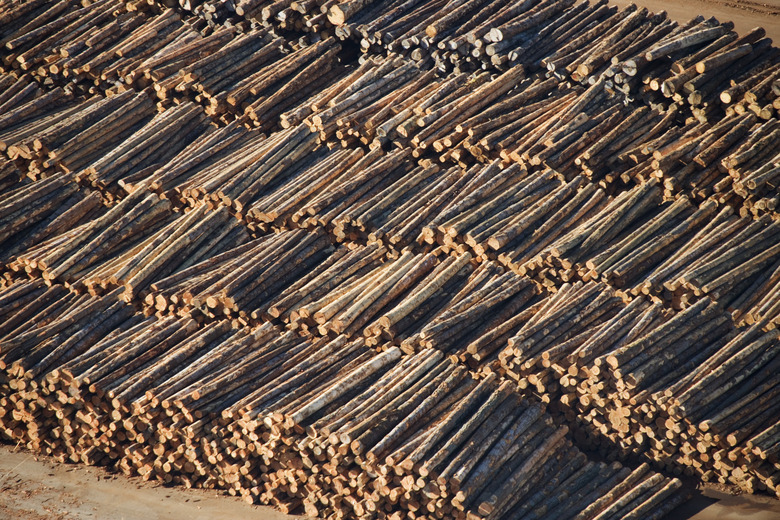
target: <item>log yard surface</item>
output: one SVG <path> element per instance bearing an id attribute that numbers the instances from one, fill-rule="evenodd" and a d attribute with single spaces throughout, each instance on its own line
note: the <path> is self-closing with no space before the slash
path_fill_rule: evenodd
<path id="1" fill-rule="evenodd" d="M 610 0 L 0 0 L 0 481 L 0 518 L 164 520 L 338 518 L 361 520 L 690 520 L 780 518 L 780 54 L 780 0 L 650 0 L 642 5 Z"/>

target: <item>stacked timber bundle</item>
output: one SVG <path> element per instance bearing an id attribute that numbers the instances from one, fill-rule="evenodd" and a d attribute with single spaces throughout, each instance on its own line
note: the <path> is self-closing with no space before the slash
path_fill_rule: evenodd
<path id="1" fill-rule="evenodd" d="M 456 82 L 452 92 L 445 92 L 443 97 L 437 91 L 418 102 L 413 120 L 418 127 L 409 141 L 418 155 L 424 153 L 426 149 L 433 147 L 444 149 L 450 143 L 448 147 L 456 147 L 466 136 L 466 132 L 458 130 L 458 123 L 479 113 L 521 83 L 525 76 L 524 68 L 520 65 L 511 68 L 494 78 L 483 72 L 472 77 L 464 84 Z"/>
<path id="2" fill-rule="evenodd" d="M 0 150 L 10 161 L 14 161 L 20 166 L 25 161 L 26 173 L 33 179 L 51 174 L 41 161 L 33 161 L 33 150 L 22 144 L 31 140 L 38 133 L 78 113 L 83 107 L 71 96 L 67 94 L 59 87 L 51 91 L 36 98 L 16 103 L 0 115 L 0 122 L 3 126 L 0 132 Z"/>
<path id="3" fill-rule="evenodd" d="M 663 12 L 658 15 L 651 15 L 646 8 L 638 9 L 633 4 L 622 10 L 607 6 L 605 2 L 598 1 L 592 5 L 569 2 L 543 2 L 536 5 L 525 2 L 523 12 L 499 17 L 494 21 L 475 30 L 472 34 L 472 54 L 499 68 L 514 63 L 522 63 L 533 68 L 541 65 L 561 79 L 569 79 L 585 83 L 592 82 L 608 72 L 612 63 L 633 50 L 656 40 L 671 30 L 672 24 Z"/>
<path id="4" fill-rule="evenodd" d="M 398 251 L 413 244 L 429 217 L 455 196 L 458 190 L 466 181 L 459 168 L 442 169 L 424 160 L 418 165 L 411 161 L 407 150 L 399 149 L 384 155 L 378 148 L 366 154 L 361 148 L 355 150 L 327 149 L 320 148 L 319 154 L 313 153 L 314 164 L 303 163 L 303 170 L 288 169 L 289 179 L 256 201 L 247 212 L 247 220 L 262 228 L 270 225 L 282 227 L 326 228 L 340 243 L 347 240 L 381 244 Z"/>
<path id="5" fill-rule="evenodd" d="M 132 248 L 123 251 L 102 269 L 93 271 L 84 283 L 91 293 L 101 293 L 119 286 L 124 287 L 125 291 L 121 297 L 128 302 L 133 302 L 145 296 L 152 281 L 158 280 L 176 275 L 198 263 L 211 260 L 215 257 L 242 245 L 248 241 L 249 237 L 245 230 L 230 216 L 225 208 L 211 212 L 204 205 L 174 220 L 147 237 Z"/>
<path id="6" fill-rule="evenodd" d="M 421 160 L 419 165 L 392 183 L 381 183 L 380 189 L 372 189 L 355 201 L 352 206 L 346 209 L 333 219 L 334 226 L 331 231 L 340 240 L 346 237 L 366 238 L 369 243 L 380 243 L 397 250 L 413 245 L 430 217 L 434 215 L 453 199 L 468 179 L 458 167 L 443 169 L 425 160 Z"/>
<path id="7" fill-rule="evenodd" d="M 780 273 L 778 223 L 766 215 L 756 220 L 735 216 L 731 207 L 725 207 L 716 214 L 710 213 L 709 221 L 686 240 L 678 244 L 675 251 L 646 274 L 637 288 L 643 293 L 662 299 L 672 295 L 674 299 L 682 304 L 689 304 L 701 297 L 708 296 L 718 301 L 731 313 L 735 322 L 739 324 L 750 324 L 765 319 L 776 325 L 779 318 L 775 304 L 778 300 L 778 286 Z"/>
<path id="8" fill-rule="evenodd" d="M 278 119 L 281 114 L 321 90 L 323 86 L 339 79 L 343 73 L 337 56 L 342 47 L 331 38 L 286 54 L 282 38 L 274 37 L 266 30 L 248 32 L 233 38 L 230 43 L 219 50 L 181 69 L 174 85 L 175 90 L 183 92 L 191 91 L 195 99 L 207 105 L 206 111 L 209 115 L 220 116 L 227 112 L 236 117 L 247 116 L 254 126 L 265 132 L 278 128 Z"/>
<path id="9" fill-rule="evenodd" d="M 451 355 L 453 359 L 466 363 L 473 369 L 479 368 L 483 374 L 488 374 L 495 368 L 497 355 L 506 342 L 543 304 L 537 296 L 540 291 L 536 284 L 511 272 L 504 273 L 495 263 L 485 262 L 473 271 L 461 289 L 440 309 L 426 319 L 426 324 L 416 333 L 401 342 L 401 348 L 410 353 L 425 348 L 434 348 Z"/>
<path id="10" fill-rule="evenodd" d="M 524 168 L 515 164 L 501 170 L 498 159 L 489 165 L 476 165 L 467 172 L 469 179 L 453 200 L 432 217 L 423 229 L 419 240 L 430 243 L 437 242 L 447 247 L 459 250 L 469 248 L 480 260 L 495 259 L 521 275 L 539 272 L 545 268 L 542 254 L 550 244 L 574 231 L 582 219 L 599 212 L 607 205 L 607 198 L 603 191 L 584 181 L 580 175 L 564 185 L 550 169 L 535 175 L 531 174 Z"/>
<path id="11" fill-rule="evenodd" d="M 573 284 L 564 284 L 557 293 L 549 296 L 532 309 L 524 314 L 524 320 L 515 322 L 521 324 L 505 340 L 506 347 L 498 354 L 503 372 L 517 381 L 520 389 L 533 388 L 544 400 L 549 401 L 552 395 L 559 395 L 558 380 L 567 373 L 566 359 L 579 350 L 594 336 L 606 328 L 609 322 L 626 304 L 607 286 L 593 282 L 586 283 L 577 282 Z"/>
<path id="12" fill-rule="evenodd" d="M 182 154 L 195 154 L 190 158 L 174 158 L 171 164 L 166 165 L 152 175 L 151 188 L 155 191 L 165 188 L 160 184 L 174 182 L 171 197 L 193 207 L 205 202 L 212 206 L 224 205 L 236 212 L 239 217 L 243 217 L 254 201 L 283 184 L 289 175 L 294 175 L 301 168 L 320 156 L 324 146 L 319 143 L 318 138 L 303 125 L 271 134 L 268 138 L 256 132 L 243 132 L 234 125 L 229 125 L 213 135 L 207 135 L 204 142 L 185 149 Z M 218 135 L 227 137 L 221 144 L 216 140 Z M 218 150 L 219 154 L 213 155 L 212 147 Z M 193 174 L 185 174 L 184 167 Z M 197 146 L 201 151 L 191 150 Z"/>
<path id="13" fill-rule="evenodd" d="M 56 89 L 1 116 L 0 123 L 5 129 L 0 136 L 0 147 L 10 159 L 25 161 L 30 175 L 55 166 L 68 172 L 82 169 L 103 155 L 109 150 L 126 139 L 153 117 L 156 111 L 148 94 L 129 91 L 107 98 L 95 96 L 81 102 L 70 101 L 60 89 Z"/>
<path id="14" fill-rule="evenodd" d="M 557 104 L 564 104 L 576 95 L 568 89 L 560 88 L 557 80 L 553 78 L 545 80 L 535 77 L 531 77 L 521 82 L 517 87 L 488 107 L 465 119 L 460 119 L 450 134 L 433 142 L 434 149 L 440 152 L 448 148 L 450 149 L 442 155 L 459 161 L 462 153 L 459 146 L 471 153 L 474 157 L 483 162 L 488 162 L 506 150 L 510 151 L 512 146 L 538 124 L 543 123 L 544 114 Z"/>
<path id="15" fill-rule="evenodd" d="M 422 325 L 423 318 L 446 305 L 451 297 L 461 288 L 473 268 L 469 263 L 470 255 L 466 254 L 458 258 L 450 257 L 441 262 L 434 253 L 415 254 L 407 250 L 397 259 L 369 268 L 362 268 L 346 280 L 342 275 L 338 284 L 329 284 L 330 290 L 315 299 L 319 291 L 306 298 L 306 305 L 296 304 L 296 309 L 290 313 L 290 328 L 306 333 L 315 331 L 322 335 L 331 334 L 364 335 L 370 345 L 377 345 L 381 338 L 387 338 L 397 343 L 417 332 Z M 350 260 L 346 259 L 341 262 L 349 265 Z"/>
<path id="16" fill-rule="evenodd" d="M 304 103 L 281 115 L 281 126 L 290 127 L 303 122 L 308 125 L 312 132 L 317 132 L 323 141 L 337 135 L 345 144 L 359 138 L 374 148 L 396 140 L 396 125 L 407 124 L 412 115 L 410 107 L 423 96 L 435 96 L 441 83 L 435 80 L 431 72 L 424 73 L 416 66 L 395 55 L 385 58 L 368 58 L 358 67 Z M 399 137 L 409 137 L 402 132 Z M 399 92 L 406 96 L 398 96 Z"/>
<path id="17" fill-rule="evenodd" d="M 660 416 L 667 417 L 666 425 L 670 430 L 686 429 L 692 434 L 690 440 L 680 448 L 695 457 L 696 452 L 713 455 L 702 468 L 705 479 L 737 484 L 747 492 L 766 491 L 780 496 L 780 490 L 777 485 L 780 474 L 778 451 L 780 444 L 778 433 L 778 388 L 776 376 L 780 362 L 780 341 L 777 330 L 763 331 L 769 320 L 761 320 L 737 336 L 684 378 L 663 392 L 652 394 Z"/>
<path id="18" fill-rule="evenodd" d="M 580 225 L 555 240 L 539 254 L 545 265 L 557 271 L 557 276 L 563 280 L 580 279 L 584 281 L 601 278 L 605 282 L 622 289 L 626 293 L 644 280 L 644 276 L 663 260 L 675 253 L 674 247 L 678 247 L 701 226 L 704 220 L 715 213 L 715 204 L 710 201 L 697 208 L 683 198 L 661 205 L 661 193 L 654 178 L 651 181 L 619 194 L 606 204 L 595 208 L 584 215 Z M 671 305 L 678 307 L 687 304 L 682 294 L 667 295 Z"/>
<path id="19" fill-rule="evenodd" d="M 226 251 L 214 251 L 215 255 L 194 264 L 187 262 L 175 272 L 167 268 L 163 270 L 156 269 L 178 247 L 194 247 L 187 244 L 190 234 L 186 234 L 174 240 L 165 240 L 171 245 L 150 247 L 166 237 L 166 233 L 161 230 L 148 247 L 135 257 L 130 257 L 115 277 L 118 284 L 123 282 L 130 299 L 137 290 L 150 284 L 151 290 L 145 298 L 146 303 L 161 312 L 175 312 L 181 316 L 194 316 L 201 321 L 206 318 L 231 317 L 245 322 L 266 318 L 265 311 L 276 297 L 295 284 L 303 285 L 318 274 L 323 264 L 327 266 L 334 249 L 328 236 L 323 232 L 311 233 L 301 230 L 278 233 L 252 240 Z M 191 234 L 200 234 L 203 241 L 209 229 L 230 218 L 224 210 L 216 212 L 193 227 Z M 183 217 L 179 229 L 182 233 L 200 217 L 203 212 L 197 210 Z M 234 226 L 224 235 L 237 243 L 244 238 L 241 227 Z M 231 243 L 225 238 L 222 248 Z"/>
<path id="20" fill-rule="evenodd" d="M 133 85 L 129 80 L 137 75 L 139 64 L 151 56 L 181 48 L 187 42 L 201 39 L 195 30 L 181 21 L 179 15 L 170 9 L 156 15 L 149 14 L 142 16 L 132 11 L 118 17 L 95 34 L 85 39 L 78 50 L 71 55 L 61 66 L 60 74 L 81 78 L 93 84 L 92 90 L 107 91 L 111 89 L 121 91 Z M 149 85 L 148 81 L 143 84 L 136 83 L 136 86 L 145 87 Z"/>
<path id="21" fill-rule="evenodd" d="M 33 243 L 25 250 L 19 253 L 10 266 L 13 270 L 24 270 L 32 276 L 41 276 L 49 283 L 63 283 L 77 291 L 85 290 L 86 280 L 93 278 L 102 279 L 101 272 L 111 268 L 112 264 L 126 252 L 142 245 L 148 238 L 176 217 L 172 215 L 170 202 L 142 190 L 138 190 L 110 209 L 103 209 L 93 218 L 76 227 L 65 226 L 57 233 L 42 241 Z M 70 212 L 65 212 L 61 218 L 66 219 Z"/>
<path id="22" fill-rule="evenodd" d="M 27 71 L 43 84 L 52 83 L 51 75 L 62 79 L 59 84 L 70 84 L 69 88 L 75 88 L 79 77 L 76 69 L 88 63 L 113 44 L 116 39 L 147 21 L 147 15 L 136 12 L 139 8 L 148 9 L 150 5 L 141 3 L 126 4 L 120 0 L 102 0 L 85 5 L 64 0 L 54 4 L 23 26 L 9 25 L 16 29 L 3 39 L 3 60 L 9 65 Z M 26 6 L 35 6 L 37 1 L 19 5 L 18 9 L 9 11 L 5 16 L 12 19 L 16 11 L 23 12 Z M 164 17 L 178 21 L 178 16 L 170 12 Z"/>
<path id="23" fill-rule="evenodd" d="M 172 85 L 176 82 L 180 69 L 216 51 L 228 43 L 236 35 L 236 29 L 225 27 L 218 28 L 205 37 L 192 25 L 180 22 L 165 30 L 161 38 L 149 40 L 143 25 L 130 33 L 118 43 L 111 53 L 104 53 L 105 67 L 95 67 L 96 76 L 110 82 L 120 81 L 135 88 L 143 88 L 153 84 L 159 98 L 165 101 L 172 97 Z M 128 52 L 120 51 L 125 44 L 129 46 Z"/>
<path id="24" fill-rule="evenodd" d="M 576 276 L 582 280 L 599 279 L 619 289 L 625 294 L 637 294 L 651 272 L 675 258 L 681 248 L 686 246 L 716 213 L 716 204 L 710 200 L 697 207 L 689 203 L 685 197 L 653 207 L 643 206 L 658 193 L 651 187 L 621 194 L 580 226 L 556 241 L 543 253 L 545 260 L 555 268 L 568 270 L 567 276 Z M 691 295 L 682 291 L 660 296 L 677 308 L 691 304 Z"/>
<path id="25" fill-rule="evenodd" d="M 670 199 L 681 196 L 681 193 L 689 193 L 692 198 L 702 200 L 711 197 L 721 204 L 736 203 L 733 192 L 723 188 L 731 185 L 730 179 L 722 173 L 719 167 L 719 159 L 744 142 L 746 136 L 756 122 L 755 115 L 725 117 L 714 125 L 689 120 L 684 126 L 674 126 L 668 131 L 641 144 L 628 158 L 639 163 L 631 169 L 641 169 L 636 178 L 646 178 L 649 171 L 651 176 L 663 180 L 666 198 Z M 629 160 L 628 167 L 633 163 Z"/>
<path id="26" fill-rule="evenodd" d="M 751 215 L 758 217 L 766 213 L 776 214 L 780 200 L 780 156 L 777 151 L 780 144 L 780 125 L 776 119 L 754 125 L 744 139 L 736 146 L 721 154 L 719 167 L 727 170 L 729 175 L 733 180 L 733 191 L 742 198 L 740 211 L 743 216 Z"/>
<path id="27" fill-rule="evenodd" d="M 18 185 L 13 189 L 4 190 L 0 198 L 0 262 L 7 263 L 16 255 L 46 240 L 87 222 L 96 216 L 102 207 L 100 194 L 96 192 L 81 191 L 64 173 L 59 173 L 42 180 Z"/>
<path id="28" fill-rule="evenodd" d="M 34 99 L 40 97 L 45 93 L 38 84 L 26 75 L 22 75 L 6 74 L 0 73 L 0 91 L 3 91 L 0 95 L 0 113 L 5 114 Z"/>
<path id="29" fill-rule="evenodd" d="M 73 294 L 58 284 L 48 288 L 39 281 L 17 283 L 3 293 L 3 299 L 18 298 L 18 302 L 6 307 L 17 311 L 10 315 L 5 312 L 2 326 L 2 349 L 0 353 L 0 366 L 9 376 L 18 380 L 15 386 L 17 390 L 35 389 L 40 378 L 89 348 L 133 314 L 133 308 L 117 300 L 117 292 L 101 297 Z"/>
<path id="30" fill-rule="evenodd" d="M 736 98 L 737 90 L 731 86 L 744 83 L 743 76 L 752 77 L 772 74 L 772 70 L 777 70 L 778 49 L 771 46 L 772 40 L 764 37 L 765 30 L 757 28 L 740 37 L 724 24 L 710 29 L 695 28 L 677 36 L 671 41 L 664 40 L 646 52 L 645 59 L 654 70 L 646 74 L 651 78 L 647 84 L 651 90 L 661 92 L 664 97 L 676 103 L 687 105 L 694 116 L 703 121 L 716 121 L 724 114 L 719 99 L 724 91 L 731 91 Z M 760 91 L 761 96 L 750 98 L 754 101 L 761 99 L 762 105 L 752 103 L 757 114 L 764 119 L 771 118 L 774 111 L 771 98 L 766 102 L 763 97 L 771 88 L 771 79 L 767 79 L 767 87 Z M 673 55 L 678 56 L 668 68 L 659 69 L 651 62 Z M 632 64 L 627 62 L 626 67 L 630 70 Z M 741 113 L 748 107 L 742 105 Z"/>
<path id="31" fill-rule="evenodd" d="M 209 125 L 203 132 L 182 144 L 186 145 L 180 152 L 163 164 L 157 163 L 136 173 L 130 177 L 121 178 L 115 182 L 129 194 L 139 188 L 155 192 L 162 198 L 166 198 L 181 206 L 197 207 L 207 193 L 186 187 L 200 180 L 210 178 L 228 168 L 234 174 L 233 166 L 240 168 L 247 166 L 244 162 L 231 160 L 234 155 L 239 156 L 249 152 L 252 146 L 262 145 L 265 136 L 250 131 L 235 121 L 223 127 Z"/>
<path id="32" fill-rule="evenodd" d="M 93 159 L 88 167 L 75 175 L 75 181 L 81 184 L 88 184 L 106 194 L 107 199 L 120 199 L 123 193 L 120 187 L 130 186 L 149 177 L 150 173 L 158 170 L 161 164 L 165 164 L 191 143 L 209 133 L 208 119 L 199 106 L 186 102 L 156 115 L 134 133 L 115 145 L 101 156 Z M 127 104 L 142 106 L 145 98 L 137 98 Z M 96 125 L 104 131 L 109 131 L 109 122 Z M 122 124 L 126 119 L 120 117 L 112 119 L 114 124 Z M 58 157 L 56 149 L 50 156 Z"/>
<path id="33" fill-rule="evenodd" d="M 780 85 L 778 81 L 780 74 L 780 65 L 776 47 L 766 52 L 767 58 L 761 61 L 757 60 L 749 70 L 731 79 L 727 87 L 720 94 L 720 100 L 726 107 L 727 115 L 732 111 L 739 113 L 749 110 L 755 113 L 763 119 L 767 119 L 780 110 Z"/>

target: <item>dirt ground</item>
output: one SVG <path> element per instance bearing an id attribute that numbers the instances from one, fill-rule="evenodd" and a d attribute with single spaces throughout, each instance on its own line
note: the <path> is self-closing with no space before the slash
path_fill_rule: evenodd
<path id="1" fill-rule="evenodd" d="M 13 446 L 0 445 L 0 519 L 29 520 L 183 520 L 295 520 L 295 517 L 282 514 L 270 508 L 250 505 L 238 499 L 213 491 L 164 487 L 157 484 L 110 473 L 102 468 L 68 464 L 57 464 L 24 451 L 16 451 Z"/>
<path id="2" fill-rule="evenodd" d="M 56 464 L 44 458 L 0 444 L 0 519 L 32 520 L 292 520 L 299 518 L 282 514 L 270 508 L 249 505 L 238 499 L 212 491 L 164 487 L 157 484 L 110 473 L 101 468 L 67 464 Z M 708 488 L 703 493 L 697 492 L 695 497 L 673 513 L 668 520 L 780 520 L 780 501 L 764 496 L 731 496 Z"/>
<path id="3" fill-rule="evenodd" d="M 665 10 L 671 18 L 679 22 L 685 22 L 699 14 L 708 17 L 714 16 L 721 22 L 733 21 L 735 25 L 735 30 L 741 35 L 758 26 L 762 27 L 766 30 L 767 36 L 773 39 L 775 46 L 780 45 L 780 0 L 632 0 L 610 0 L 610 4 L 624 7 L 632 3 L 648 8 L 651 12 L 659 12 Z"/>

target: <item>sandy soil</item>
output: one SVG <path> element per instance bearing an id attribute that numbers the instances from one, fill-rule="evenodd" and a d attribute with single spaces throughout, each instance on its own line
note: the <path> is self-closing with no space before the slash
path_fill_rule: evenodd
<path id="1" fill-rule="evenodd" d="M 768 496 L 754 495 L 742 495 L 734 496 L 712 489 L 705 489 L 701 491 L 697 491 L 694 497 L 688 502 L 670 514 L 667 520 L 780 520 L 780 500 Z"/>
<path id="2" fill-rule="evenodd" d="M 0 445 L 0 519 L 31 520 L 222 520 L 232 519 L 253 520 L 293 520 L 297 517 L 285 515 L 266 507 L 252 506 L 236 498 L 222 495 L 214 491 L 165 487 L 138 479 L 112 474 L 101 468 L 67 464 L 56 464 L 27 452 L 15 451 L 13 446 Z"/>
<path id="3" fill-rule="evenodd" d="M 654 12 L 666 11 L 671 18 L 679 22 L 685 22 L 699 14 L 708 17 L 713 16 L 722 22 L 730 21 L 734 22 L 736 31 L 740 34 L 744 34 L 753 28 L 759 26 L 764 28 L 768 36 L 773 39 L 776 45 L 780 44 L 780 0 L 632 0 L 610 0 L 610 4 L 614 4 L 623 7 L 633 3 L 645 7 Z"/>

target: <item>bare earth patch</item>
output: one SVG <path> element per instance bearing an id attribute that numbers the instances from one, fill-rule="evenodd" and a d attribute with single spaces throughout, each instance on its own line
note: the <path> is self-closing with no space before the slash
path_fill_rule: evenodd
<path id="1" fill-rule="evenodd" d="M 109 472 L 103 468 L 66 464 L 59 464 L 25 451 L 15 450 L 13 446 L 0 445 L 0 519 L 31 520 L 212 520 L 220 519 L 265 520 L 291 520 L 295 518 L 266 507 L 252 506 L 236 498 L 223 495 L 213 490 L 171 488 Z"/>
<path id="2" fill-rule="evenodd" d="M 780 0 L 634 0 L 610 0 L 610 4 L 624 7 L 632 3 L 642 7 L 646 7 L 653 12 L 659 12 L 665 10 L 671 18 L 679 22 L 685 22 L 700 14 L 706 17 L 714 16 L 721 22 L 733 21 L 738 34 L 744 34 L 755 27 L 762 27 L 766 30 L 767 36 L 773 39 L 775 45 L 780 44 Z"/>

